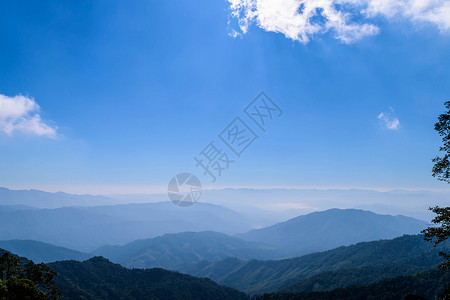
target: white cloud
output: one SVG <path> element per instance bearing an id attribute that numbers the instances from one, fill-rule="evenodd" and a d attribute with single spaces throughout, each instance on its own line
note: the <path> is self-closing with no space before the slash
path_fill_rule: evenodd
<path id="1" fill-rule="evenodd" d="M 229 0 L 231 12 L 231 18 L 237 19 L 238 28 L 232 30 L 232 36 L 237 36 L 239 28 L 244 35 L 252 23 L 267 31 L 282 33 L 288 38 L 305 43 L 309 42 L 314 35 L 323 34 L 327 32 L 332 32 L 336 38 L 345 43 L 350 43 L 365 37 L 377 34 L 380 28 L 370 22 L 370 18 L 380 16 L 390 19 L 404 18 L 414 22 L 435 24 L 443 31 L 450 31 L 450 1 L 446 0 Z M 351 21 L 356 17 L 360 21 Z"/>
<path id="2" fill-rule="evenodd" d="M 31 98 L 21 95 L 10 97 L 0 94 L 0 130 L 9 135 L 11 135 L 16 131 L 52 138 L 56 138 L 57 136 L 56 127 L 44 123 L 39 113 L 40 109 L 39 105 Z"/>
<path id="3" fill-rule="evenodd" d="M 394 111 L 391 107 L 389 112 L 383 112 L 379 113 L 378 118 L 378 119 L 382 121 L 383 125 L 388 129 L 392 130 L 396 130 L 399 128 L 400 122 L 399 120 L 395 115 Z"/>
<path id="4" fill-rule="evenodd" d="M 389 19 L 398 17 L 407 19 L 413 22 L 420 23 L 428 22 L 437 26 L 442 31 L 450 31 L 450 2 L 447 0 L 366 0 L 367 5 L 364 12 L 368 17 L 380 15 Z"/>

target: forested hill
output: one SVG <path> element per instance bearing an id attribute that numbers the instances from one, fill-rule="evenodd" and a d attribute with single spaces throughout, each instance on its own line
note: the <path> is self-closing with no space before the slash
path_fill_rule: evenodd
<path id="1" fill-rule="evenodd" d="M 276 248 L 242 240 L 222 233 L 214 232 L 181 232 L 183 233 L 168 234 L 155 238 L 135 241 L 131 243 L 121 246 L 104 246 L 91 253 L 97 256 L 101 256 L 129 268 L 135 267 L 140 268 L 161 267 L 166 269 L 177 270 L 182 266 L 198 262 L 203 260 L 214 261 L 220 260 L 229 257 L 235 257 L 241 259 L 276 259 L 282 256 Z"/>
<path id="2" fill-rule="evenodd" d="M 409 294 L 419 295 L 428 299 L 434 299 L 446 289 L 450 281 L 449 274 L 431 270 L 423 272 L 439 261 L 437 254 L 420 247 L 418 239 L 422 236 L 405 236 L 392 241 L 361 243 L 365 251 L 368 246 L 376 249 L 371 253 L 372 259 L 356 254 L 349 256 L 348 247 L 343 247 L 321 254 L 307 255 L 308 262 L 297 261 L 296 267 L 303 269 L 303 275 L 298 268 L 283 271 L 295 274 L 297 281 L 281 290 L 273 287 L 285 285 L 289 276 L 283 274 L 276 265 L 277 261 L 267 262 L 273 267 L 269 270 L 260 267 L 260 275 L 272 274 L 274 277 L 266 278 L 261 277 L 257 280 L 260 291 L 270 285 L 275 292 L 252 297 L 261 300 L 287 300 L 370 299 L 409 299 L 404 297 Z M 186 300 L 191 299 L 221 299 L 250 299 L 248 295 L 229 287 L 221 286 L 209 279 L 196 277 L 158 268 L 148 269 L 127 269 L 102 257 L 95 257 L 83 262 L 75 261 L 58 261 L 47 265 L 59 274 L 55 278 L 55 284 L 61 291 L 64 299 L 172 299 Z M 234 273 L 235 284 L 246 284 L 252 276 L 244 271 L 249 265 L 243 265 L 243 273 Z M 391 252 L 385 242 L 408 245 L 411 254 L 408 258 L 401 246 Z M 346 265 L 346 261 L 360 266 L 356 268 L 339 268 L 340 263 Z M 296 260 L 283 260 L 283 264 L 287 262 L 292 263 Z M 22 263 L 28 262 L 27 258 L 21 258 Z M 415 275 L 405 276 L 398 276 L 407 273 Z M 250 265 L 259 263 L 253 259 Z M 317 273 L 307 277 L 305 273 Z M 328 269 L 338 269 L 335 271 L 325 271 Z M 5 252 L 0 248 L 0 255 Z"/>
<path id="3" fill-rule="evenodd" d="M 211 280 L 204 278 L 198 278 L 183 274 L 158 268 L 148 269 L 128 269 L 113 263 L 102 257 L 95 257 L 83 262 L 73 261 L 63 261 L 51 263 L 48 265 L 59 274 L 55 280 L 63 295 L 63 299 L 145 299 L 166 300 L 175 299 L 184 300 L 188 299 L 209 300 L 231 300 L 248 299 L 248 297 L 243 293 L 228 287 L 220 286 Z"/>
<path id="4" fill-rule="evenodd" d="M 400 300 L 405 299 L 417 300 L 422 299 L 437 299 L 438 296 L 442 295 L 449 286 L 450 278 L 448 273 L 444 274 L 436 270 L 424 272 L 408 276 L 400 276 L 395 278 L 382 280 L 378 282 L 363 286 L 355 286 L 344 288 L 340 288 L 329 291 L 292 293 L 288 292 L 267 293 L 263 295 L 253 298 L 256 300 L 334 300 L 338 299 L 353 300 L 367 299 L 388 300 L 396 299 Z"/>
<path id="5" fill-rule="evenodd" d="M 448 243 L 434 248 L 432 244 L 424 240 L 422 235 L 410 236 L 406 235 L 395 239 L 360 243 L 351 246 L 341 247 L 327 251 L 290 259 L 266 261 L 254 260 L 245 261 L 231 258 L 215 262 L 199 262 L 179 271 L 199 277 L 208 277 L 219 283 L 253 294 L 275 291 L 285 288 L 299 280 L 324 272 L 356 268 L 396 265 L 396 269 L 400 264 L 403 271 L 414 273 L 419 271 L 423 268 L 432 268 L 443 261 L 438 252 L 450 249 Z M 399 275 L 392 272 L 393 277 Z M 366 276 L 367 281 L 371 279 Z"/>

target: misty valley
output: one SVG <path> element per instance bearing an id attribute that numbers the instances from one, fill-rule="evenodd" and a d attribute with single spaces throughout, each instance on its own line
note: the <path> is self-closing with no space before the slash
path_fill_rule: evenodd
<path id="1" fill-rule="evenodd" d="M 0 300 L 450 300 L 450 0 L 65 0 L 4 0 L 0 2 Z"/>

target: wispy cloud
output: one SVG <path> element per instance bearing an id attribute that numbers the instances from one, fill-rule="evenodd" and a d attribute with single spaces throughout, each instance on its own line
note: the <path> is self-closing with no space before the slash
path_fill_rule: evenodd
<path id="1" fill-rule="evenodd" d="M 390 130 L 396 130 L 399 128 L 400 122 L 398 118 L 395 115 L 394 109 L 391 106 L 390 109 L 388 112 L 382 112 L 378 114 L 378 119 L 382 121 L 383 126 Z"/>
<path id="2" fill-rule="evenodd" d="M 0 131 L 2 131 L 8 135 L 12 135 L 15 131 L 52 138 L 57 138 L 57 127 L 46 124 L 41 118 L 40 113 L 39 115 L 40 108 L 33 98 L 26 97 L 21 95 L 10 97 L 0 94 Z"/>
<path id="3" fill-rule="evenodd" d="M 436 25 L 443 32 L 450 32 L 450 2 L 447 0 L 363 0 L 359 1 L 355 1 L 365 4 L 365 8 L 363 12 L 367 17 L 382 16 L 388 19 L 393 19 L 404 18 L 416 23 L 430 23 Z"/>
<path id="4" fill-rule="evenodd" d="M 253 23 L 267 31 L 282 33 L 288 38 L 305 43 L 316 35 L 332 32 L 337 39 L 345 43 L 350 43 L 378 33 L 380 28 L 371 23 L 369 19 L 380 16 L 389 19 L 396 19 L 403 18 L 413 22 L 430 23 L 437 25 L 442 32 L 450 32 L 450 1 L 446 0 L 229 0 L 231 12 L 231 18 L 237 20 L 237 25 L 232 30 L 231 35 L 236 36 L 240 34 L 245 34 Z"/>

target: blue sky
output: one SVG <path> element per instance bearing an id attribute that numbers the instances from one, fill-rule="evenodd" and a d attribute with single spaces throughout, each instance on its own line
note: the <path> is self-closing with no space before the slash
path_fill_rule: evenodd
<path id="1" fill-rule="evenodd" d="M 20 106 L 16 115 L 1 106 L 0 118 L 0 186 L 86 193 L 135 193 L 164 191 L 171 177 L 182 171 L 195 173 L 207 188 L 240 187 L 294 187 L 395 189 L 448 189 L 447 185 L 431 178 L 432 159 L 436 154 L 441 141 L 432 128 L 446 100 L 450 100 L 450 9 L 444 1 L 434 1 L 436 7 L 410 9 L 393 7 L 391 11 L 380 11 L 368 0 L 366 8 L 350 7 L 344 28 L 331 22 L 340 6 L 330 7 L 311 7 L 316 21 L 304 26 L 298 12 L 286 13 L 283 3 L 301 1 L 283 0 L 278 8 L 273 0 L 252 0 L 258 9 L 241 6 L 245 1 L 205 0 L 179 1 L 69 1 L 54 3 L 50 1 L 3 1 L 0 5 L 0 103 Z M 193 158 L 211 141 L 219 141 L 218 134 L 237 116 L 244 116 L 243 110 L 262 90 L 283 109 L 283 115 L 272 122 L 265 133 L 257 132 L 259 137 L 214 184 L 196 167 Z M 401 0 L 406 5 L 415 0 Z M 307 10 L 312 1 L 302 5 Z"/>

